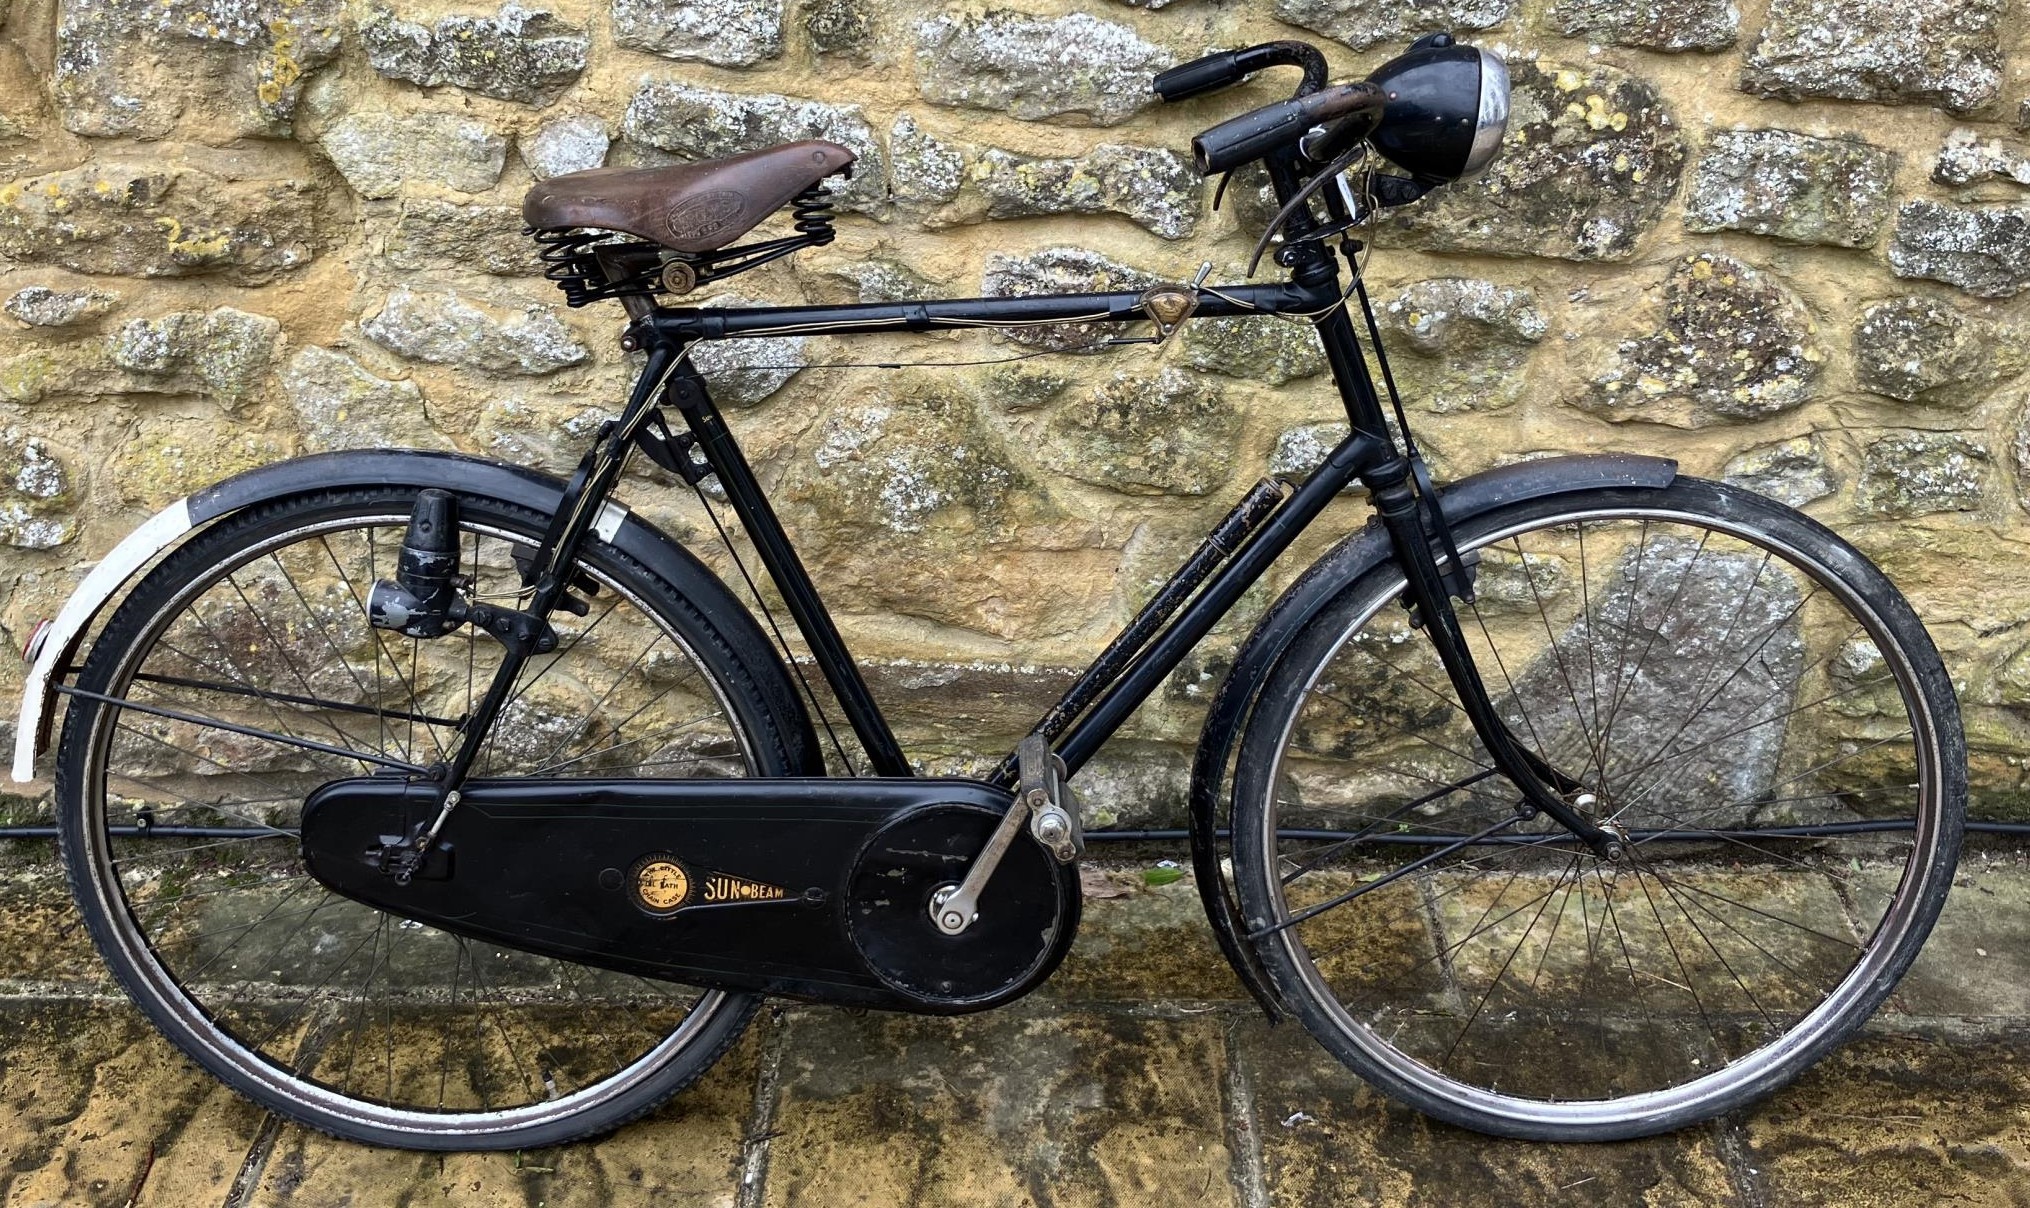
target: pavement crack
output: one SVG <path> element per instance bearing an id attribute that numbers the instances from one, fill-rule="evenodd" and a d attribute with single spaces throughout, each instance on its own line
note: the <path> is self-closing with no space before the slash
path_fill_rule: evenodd
<path id="1" fill-rule="evenodd" d="M 1226 1072 L 1226 1110 L 1227 1138 L 1231 1154 L 1230 1177 L 1246 1208 L 1269 1208 L 1270 1202 L 1262 1150 L 1260 1124 L 1251 1081 L 1243 1064 L 1239 1030 L 1249 1022 L 1241 1013 L 1228 1016 L 1222 1029 Z"/>
<path id="2" fill-rule="evenodd" d="M 269 1111 L 265 1117 L 224 1199 L 222 1208 L 239 1208 L 249 1202 L 263 1175 L 284 1123 L 279 1115 Z"/>
<path id="3" fill-rule="evenodd" d="M 740 1182 L 736 1193 L 735 1208 L 761 1208 L 765 1201 L 770 1145 L 778 1133 L 773 1124 L 780 1093 L 781 1065 L 787 1045 L 788 1026 L 785 1013 L 777 1010 L 769 1020 L 759 1056 L 751 1113 L 743 1134 Z"/>

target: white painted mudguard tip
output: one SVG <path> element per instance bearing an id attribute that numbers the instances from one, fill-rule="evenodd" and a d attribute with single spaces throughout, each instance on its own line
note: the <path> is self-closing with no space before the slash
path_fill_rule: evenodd
<path id="1" fill-rule="evenodd" d="M 34 781 L 38 737 L 51 706 L 51 679 L 59 662 L 68 656 L 77 638 L 132 575 L 193 528 L 188 498 L 170 504 L 128 535 L 93 567 L 50 625 L 26 677 L 17 728 L 11 777 L 17 784 Z"/>

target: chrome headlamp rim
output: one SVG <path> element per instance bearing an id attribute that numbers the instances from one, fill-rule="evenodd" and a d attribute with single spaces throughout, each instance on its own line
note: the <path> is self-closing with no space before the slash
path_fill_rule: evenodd
<path id="1" fill-rule="evenodd" d="M 1479 99 L 1474 137 L 1460 175 L 1461 179 L 1478 175 L 1497 157 L 1506 130 L 1511 108 L 1509 72 L 1503 59 L 1485 48 L 1478 48 L 1480 59 Z"/>

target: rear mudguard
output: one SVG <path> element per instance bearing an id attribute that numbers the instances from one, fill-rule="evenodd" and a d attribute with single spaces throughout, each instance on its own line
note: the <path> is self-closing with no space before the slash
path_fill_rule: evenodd
<path id="1" fill-rule="evenodd" d="M 1303 627 L 1351 584 L 1392 557 L 1389 539 L 1377 520 L 1372 520 L 1317 561 L 1274 603 L 1236 653 L 1234 664 L 1211 702 L 1195 755 L 1188 806 L 1194 872 L 1207 914 L 1221 948 L 1239 976 L 1273 1021 L 1285 1013 L 1254 953 L 1243 938 L 1238 903 L 1221 862 L 1219 808 L 1236 748 L 1258 695 L 1286 649 Z M 1474 475 L 1441 489 L 1440 504 L 1446 519 L 1454 524 L 1521 500 L 1613 487 L 1662 489 L 1676 478 L 1675 461 L 1630 454 L 1562 456 L 1518 463 Z"/>
<path id="2" fill-rule="evenodd" d="M 37 755 L 48 747 L 55 702 L 54 686 L 69 669 L 94 620 L 136 575 L 194 530 L 253 505 L 309 490 L 382 486 L 439 487 L 486 496 L 543 513 L 555 512 L 566 486 L 562 481 L 537 471 L 459 454 L 411 450 L 361 450 L 316 454 L 250 470 L 176 501 L 141 525 L 100 560 L 53 620 L 38 629 L 24 654 L 29 663 L 15 739 L 12 779 L 20 783 L 34 779 Z M 712 573 L 674 540 L 618 503 L 607 501 L 592 526 L 598 537 L 674 584 Z M 755 624 L 745 613 L 737 617 L 712 617 L 721 626 Z M 804 751 L 819 750 L 806 716 Z"/>

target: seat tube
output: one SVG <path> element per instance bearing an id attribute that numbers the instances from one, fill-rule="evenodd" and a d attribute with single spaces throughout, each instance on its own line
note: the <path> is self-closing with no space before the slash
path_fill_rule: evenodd
<path id="1" fill-rule="evenodd" d="M 707 392 L 704 380 L 687 362 L 679 367 L 667 386 L 668 397 L 682 415 L 789 610 L 878 776 L 913 776 L 913 772 L 896 739 L 744 455 Z"/>

